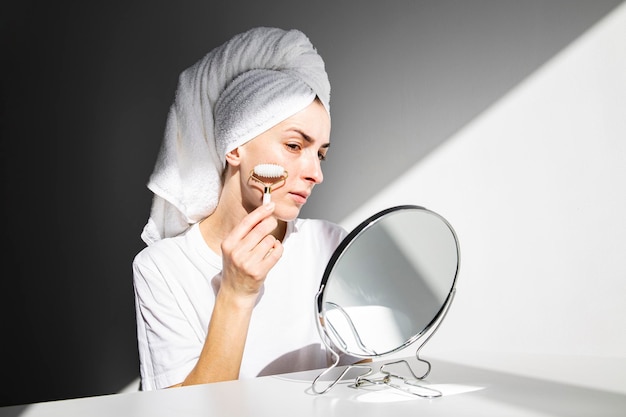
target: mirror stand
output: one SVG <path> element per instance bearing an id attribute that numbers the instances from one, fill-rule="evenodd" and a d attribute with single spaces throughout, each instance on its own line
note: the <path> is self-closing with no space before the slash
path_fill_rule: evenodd
<path id="1" fill-rule="evenodd" d="M 349 371 L 355 368 L 362 368 L 367 370 L 355 378 L 354 383 L 348 386 L 355 389 L 376 386 L 390 387 L 417 396 L 427 398 L 435 398 L 443 395 L 440 391 L 420 384 L 430 373 L 432 367 L 430 362 L 420 357 L 420 351 L 436 331 L 447 314 L 457 289 L 453 288 L 445 304 L 427 332 L 414 340 L 408 342 L 407 346 L 422 339 L 417 348 L 415 354 L 417 361 L 426 365 L 427 369 L 421 376 L 417 376 L 409 362 L 404 359 L 383 363 L 379 368 L 375 376 L 373 367 L 365 363 L 348 364 L 330 383 L 320 390 L 317 386 L 321 378 L 330 373 L 339 363 L 340 357 L 332 343 L 326 326 L 320 326 L 323 342 L 334 357 L 334 363 L 318 375 L 311 384 L 312 391 L 316 394 L 324 394 L 334 387 Z M 406 373 L 393 372 L 387 369 L 395 365 L 403 365 Z M 325 321 L 321 313 L 318 318 L 318 326 Z M 351 331 L 359 341 L 356 329 L 351 325 Z M 323 291 L 322 288 L 316 298 L 316 306 Z M 350 322 L 349 317 L 341 308 L 340 310 Z M 409 377 L 405 376 L 408 371 Z"/>

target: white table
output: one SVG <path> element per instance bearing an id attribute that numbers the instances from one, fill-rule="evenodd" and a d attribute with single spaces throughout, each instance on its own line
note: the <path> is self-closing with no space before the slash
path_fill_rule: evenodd
<path id="1" fill-rule="evenodd" d="M 357 417 L 402 415 L 455 416 L 494 416 L 501 417 L 524 416 L 583 416 L 587 417 L 626 416 L 626 358 L 609 359 L 548 356 L 456 353 L 445 360 L 428 358 L 433 366 L 426 383 L 441 390 L 444 394 L 441 398 L 427 399 L 407 395 L 389 388 L 384 390 L 356 389 L 348 387 L 354 379 L 340 383 L 323 395 L 311 393 L 310 383 L 321 371 L 316 371 L 147 392 L 138 392 L 40 403 L 0 408 L 0 417 L 56 417 L 143 416 L 147 417 L 218 416 L 325 416 Z M 413 358 L 409 358 L 416 370 L 420 369 Z"/>

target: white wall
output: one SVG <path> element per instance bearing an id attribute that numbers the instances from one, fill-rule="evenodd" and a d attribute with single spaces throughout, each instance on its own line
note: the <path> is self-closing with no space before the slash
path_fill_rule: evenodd
<path id="1" fill-rule="evenodd" d="M 440 213 L 451 222 L 458 235 L 461 247 L 461 268 L 456 299 L 443 325 L 424 351 L 435 353 L 448 350 L 465 349 L 485 351 L 569 354 L 608 357 L 626 357 L 626 5 L 622 5 L 454 135 L 446 142 L 341 222 L 348 230 L 377 210 L 398 204 L 418 204 Z"/>

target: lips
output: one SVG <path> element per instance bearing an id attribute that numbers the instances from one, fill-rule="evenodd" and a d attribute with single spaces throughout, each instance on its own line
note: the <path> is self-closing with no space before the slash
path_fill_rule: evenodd
<path id="1" fill-rule="evenodd" d="M 310 192 L 304 191 L 292 191 L 294 192 L 290 192 L 290 194 L 295 201 L 299 204 L 305 204 L 310 194 Z"/>

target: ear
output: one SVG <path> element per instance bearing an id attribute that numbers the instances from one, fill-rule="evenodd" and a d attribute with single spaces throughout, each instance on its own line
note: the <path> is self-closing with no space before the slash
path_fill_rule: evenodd
<path id="1" fill-rule="evenodd" d="M 234 166 L 239 166 L 241 159 L 239 152 L 239 148 L 238 147 L 233 150 L 227 153 L 225 156 L 226 161 L 229 165 Z"/>

